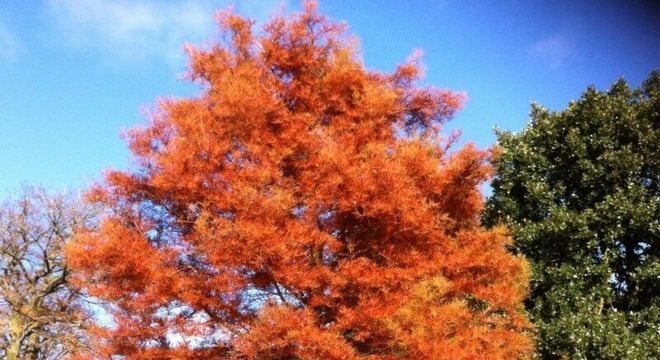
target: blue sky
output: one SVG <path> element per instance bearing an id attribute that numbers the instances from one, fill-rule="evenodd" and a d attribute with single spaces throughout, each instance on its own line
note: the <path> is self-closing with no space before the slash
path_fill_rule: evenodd
<path id="1" fill-rule="evenodd" d="M 239 1 L 135 0 L 0 0 L 0 194 L 15 190 L 23 184 L 40 184 L 52 189 L 79 189 L 99 178 L 102 170 L 110 168 L 126 168 L 130 157 L 118 133 L 144 122 L 141 110 L 149 107 L 160 97 L 195 95 L 199 89 L 180 80 L 187 63 L 182 51 L 183 43 L 206 44 L 217 34 L 213 21 L 213 12 L 232 4 L 238 12 L 263 22 L 275 10 L 284 6 L 290 11 L 300 8 L 300 1 L 256 0 Z M 440 87 L 467 91 L 469 98 L 465 108 L 447 127 L 463 129 L 462 142 L 472 141 L 484 148 L 494 142 L 493 127 L 517 131 L 526 124 L 531 100 L 558 110 L 578 96 L 589 83 L 603 89 L 621 75 L 636 86 L 655 68 L 660 68 L 660 27 L 657 23 L 659 8 L 650 1 L 374 1 L 347 1 L 321 0 L 320 7 L 323 14 L 348 23 L 352 33 L 361 39 L 364 60 L 367 68 L 390 71 L 415 49 L 423 49 L 427 76 L 425 82 Z"/>

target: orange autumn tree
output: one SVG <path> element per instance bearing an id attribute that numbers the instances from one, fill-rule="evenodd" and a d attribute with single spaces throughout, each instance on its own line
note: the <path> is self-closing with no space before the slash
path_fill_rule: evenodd
<path id="1" fill-rule="evenodd" d="M 203 85 L 203 92 L 196 98 L 162 101 L 147 127 L 130 132 L 129 143 L 137 164 L 132 171 L 110 171 L 105 182 L 90 192 L 90 197 L 112 209 L 98 232 L 79 234 L 66 255 L 89 294 L 108 303 L 113 325 L 95 329 L 97 356 L 104 359 L 117 354 L 123 359 L 510 359 L 529 357 L 531 345 L 529 325 L 520 308 L 527 289 L 526 261 L 507 252 L 508 236 L 503 229 L 486 230 L 478 223 L 483 201 L 478 186 L 489 177 L 488 153 L 469 146 L 449 152 L 452 139 L 441 136 L 440 127 L 461 106 L 461 94 L 417 85 L 421 69 L 415 57 L 389 74 L 366 71 L 344 26 L 318 15 L 315 3 L 308 2 L 302 14 L 276 16 L 259 32 L 253 32 L 253 22 L 228 12 L 218 16 L 225 39 L 208 50 L 191 48 L 191 79 Z"/>

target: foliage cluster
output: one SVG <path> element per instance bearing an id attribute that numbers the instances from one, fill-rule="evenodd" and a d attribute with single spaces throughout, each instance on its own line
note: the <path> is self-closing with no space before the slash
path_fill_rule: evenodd
<path id="1" fill-rule="evenodd" d="M 461 106 L 462 94 L 417 85 L 421 69 L 415 56 L 389 75 L 365 70 L 354 43 L 342 25 L 328 21 L 317 13 L 315 4 L 307 3 L 304 11 L 289 18 L 276 15 L 259 34 L 253 31 L 251 22 L 228 12 L 218 16 L 226 40 L 208 49 L 191 48 L 191 79 L 204 85 L 200 97 L 162 102 L 147 127 L 133 131 L 128 137 L 137 165 L 132 171 L 113 171 L 89 195 L 112 211 L 97 232 L 81 233 L 68 249 L 68 260 L 88 293 L 111 304 L 115 327 L 98 330 L 96 347 L 102 359 L 118 353 L 127 359 L 204 358 L 267 359 L 475 359 L 523 358 L 531 352 L 532 342 L 522 303 L 527 291 L 527 262 L 505 250 L 510 239 L 502 229 L 485 230 L 478 221 L 484 203 L 478 186 L 489 177 L 488 153 L 469 146 L 449 153 L 452 140 L 441 137 L 440 126 Z"/>
<path id="2" fill-rule="evenodd" d="M 614 83 L 608 91 L 599 91 L 591 87 L 565 110 L 552 112 L 537 105 L 533 106 L 530 125 L 520 133 L 499 132 L 498 138 L 501 154 L 494 164 L 497 173 L 484 218 L 491 225 L 505 223 L 514 233 L 515 249 L 531 260 L 533 271 L 528 309 L 539 330 L 539 352 L 541 357 L 552 359 L 564 356 L 576 359 L 660 359 L 660 72 L 655 71 L 639 89 L 633 89 L 623 80 Z"/>

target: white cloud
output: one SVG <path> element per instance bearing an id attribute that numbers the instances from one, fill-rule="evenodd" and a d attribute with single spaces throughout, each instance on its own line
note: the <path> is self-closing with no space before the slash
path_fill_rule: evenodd
<path id="1" fill-rule="evenodd" d="M 574 42 L 567 36 L 560 34 L 556 34 L 540 40 L 530 46 L 529 53 L 547 63 L 551 69 L 556 70 L 562 67 L 565 62 L 574 54 L 575 50 Z"/>
<path id="2" fill-rule="evenodd" d="M 55 23 L 57 29 L 65 38 L 68 43 L 80 48 L 94 48 L 103 52 L 114 60 L 118 57 L 124 60 L 134 61 L 161 58 L 171 64 L 181 64 L 184 56 L 183 49 L 184 43 L 200 43 L 216 34 L 216 27 L 214 16 L 216 10 L 226 8 L 229 3 L 225 1 L 201 0 L 178 0 L 164 1 L 142 0 L 48 0 L 48 11 Z M 246 16 L 264 19 L 274 9 L 275 1 L 248 0 L 246 5 L 241 4 L 235 8 L 240 12 L 244 7 L 248 9 Z"/>
<path id="3" fill-rule="evenodd" d="M 19 43 L 16 37 L 0 19 L 0 60 L 9 61 L 16 59 L 19 51 L 20 47 Z"/>

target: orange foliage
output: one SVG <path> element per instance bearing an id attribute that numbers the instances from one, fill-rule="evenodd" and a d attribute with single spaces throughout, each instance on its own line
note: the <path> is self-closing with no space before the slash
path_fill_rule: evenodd
<path id="1" fill-rule="evenodd" d="M 98 233 L 81 234 L 68 250 L 68 261 L 91 294 L 110 303 L 115 327 L 97 329 L 97 350 L 101 357 L 119 353 L 127 359 L 187 359 L 210 358 L 263 359 L 511 359 L 528 357 L 531 348 L 530 329 L 521 309 L 527 282 L 526 261 L 505 251 L 509 237 L 500 230 L 486 231 L 478 223 L 483 204 L 478 186 L 489 177 L 488 152 L 469 147 L 447 154 L 449 139 L 440 136 L 440 127 L 461 106 L 462 94 L 419 86 L 420 66 L 416 56 L 390 74 L 367 71 L 361 63 L 355 43 L 340 24 L 330 22 L 317 13 L 315 4 L 309 1 L 300 15 L 274 17 L 259 34 L 252 31 L 252 22 L 227 12 L 218 17 L 227 40 L 207 50 L 191 48 L 191 79 L 205 86 L 200 97 L 162 102 L 148 127 L 131 132 L 128 139 L 137 164 L 133 172 L 110 172 L 105 182 L 90 192 L 90 198 L 113 209 Z"/>

